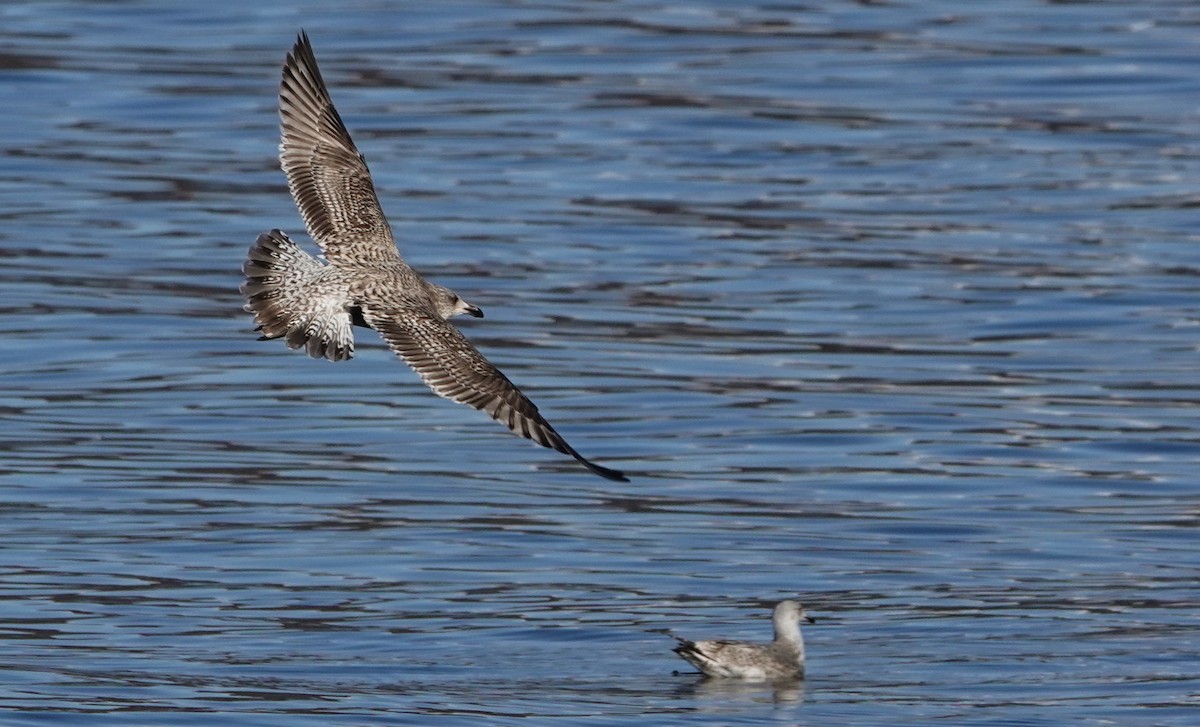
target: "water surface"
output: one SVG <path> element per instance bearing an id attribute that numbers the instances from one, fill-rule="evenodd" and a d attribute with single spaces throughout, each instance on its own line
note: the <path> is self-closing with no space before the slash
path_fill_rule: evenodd
<path id="1" fill-rule="evenodd" d="M 324 3 L 146 2 L 5 4 L 0 10 L 0 81 L 3 85 L 0 365 L 0 707 L 11 724 L 530 724 L 664 724 L 1193 723 L 1200 704 L 1197 568 L 1200 305 L 1196 9 L 1189 3 L 726 3 L 364 2 L 333 10 Z M 488 311 L 461 327 L 584 455 L 631 473 L 632 483 L 609 483 L 432 394 L 365 329 L 353 362 L 325 363 L 256 339 L 237 293 L 243 252 L 258 233 L 276 226 L 304 238 L 276 160 L 275 92 L 282 58 L 300 27 L 308 29 L 335 101 L 369 163 L 407 260 Z M 775 688 L 699 681 L 672 653 L 669 635 L 767 638 L 770 605 L 796 596 L 820 622 L 806 630 L 811 674 L 804 685 Z"/>

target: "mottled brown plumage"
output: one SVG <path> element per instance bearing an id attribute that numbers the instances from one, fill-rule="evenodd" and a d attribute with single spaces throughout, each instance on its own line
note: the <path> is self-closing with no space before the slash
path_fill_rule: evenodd
<path id="1" fill-rule="evenodd" d="M 780 602 L 774 609 L 773 618 L 775 637 L 771 643 L 761 644 L 718 640 L 692 641 L 676 637 L 680 643 L 673 651 L 709 677 L 727 677 L 758 681 L 801 678 L 804 674 L 805 650 L 799 624 L 801 620 L 810 623 L 814 622 L 794 600 Z"/>
<path id="2" fill-rule="evenodd" d="M 521 436 L 575 458 L 592 472 L 612 480 L 628 481 L 622 473 L 590 462 L 573 449 L 540 414 L 537 407 L 473 346 L 447 319 L 463 313 L 483 318 L 483 312 L 443 286 L 428 282 L 402 260 L 379 202 L 364 158 L 358 151 L 331 100 L 320 73 L 307 35 L 302 32 L 285 62 L 280 89 L 281 165 L 309 234 L 321 249 L 328 265 L 312 257 L 277 229 L 260 235 L 248 253 L 241 290 L 265 339 L 282 338 L 290 348 L 304 348 L 310 356 L 336 361 L 350 359 L 354 352 L 352 325 L 377 329 L 393 352 L 405 360 L 437 395 L 480 409 Z"/>

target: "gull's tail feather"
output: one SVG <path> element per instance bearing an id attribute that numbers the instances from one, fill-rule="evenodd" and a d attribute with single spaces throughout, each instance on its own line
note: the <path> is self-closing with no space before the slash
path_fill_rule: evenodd
<path id="1" fill-rule="evenodd" d="M 352 318 L 347 309 L 347 292 L 336 269 L 321 263 L 299 247 L 277 228 L 259 236 L 250 250 L 242 268 L 245 278 L 240 289 L 247 301 L 244 309 L 253 314 L 264 339 L 284 338 L 288 347 L 294 349 L 303 347 L 310 356 L 335 361 L 346 360 L 353 356 Z"/>
<path id="2" fill-rule="evenodd" d="M 711 659 L 701 651 L 700 651 L 696 642 L 676 636 L 674 638 L 680 643 L 672 650 L 677 654 L 702 672 L 707 673 L 706 666 L 711 663 Z"/>

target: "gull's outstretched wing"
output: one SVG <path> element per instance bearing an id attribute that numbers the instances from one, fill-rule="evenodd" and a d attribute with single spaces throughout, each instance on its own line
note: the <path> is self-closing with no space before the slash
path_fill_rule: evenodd
<path id="1" fill-rule="evenodd" d="M 595 474 L 611 480 L 629 481 L 622 473 L 590 462 L 573 449 L 540 414 L 536 406 L 502 373 L 493 365 L 451 324 L 434 316 L 410 310 L 399 311 L 374 308 L 363 308 L 365 321 L 383 336 L 389 347 L 416 371 L 430 388 L 438 395 L 483 411 L 515 433 L 540 445 L 571 456 Z"/>
<path id="2" fill-rule="evenodd" d="M 319 70 L 307 35 L 302 32 L 285 62 L 279 94 L 282 141 L 280 148 L 281 165 L 287 177 L 290 190 L 309 232 L 331 263 L 349 262 L 366 263 L 398 259 L 399 255 L 391 230 L 380 205 L 365 159 L 358 151 L 332 102 Z"/>

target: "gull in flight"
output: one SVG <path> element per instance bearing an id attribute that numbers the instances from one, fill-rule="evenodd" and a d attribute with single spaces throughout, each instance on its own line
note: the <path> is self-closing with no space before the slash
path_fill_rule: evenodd
<path id="1" fill-rule="evenodd" d="M 773 614 L 774 640 L 769 644 L 747 643 L 717 640 L 691 641 L 676 637 L 680 643 L 673 651 L 709 677 L 728 677 L 756 681 L 803 678 L 804 672 L 805 650 L 799 622 L 815 623 L 797 602 L 787 599 L 776 606 Z"/>
<path id="2" fill-rule="evenodd" d="M 283 338 L 289 349 L 304 348 L 310 356 L 335 361 L 350 359 L 354 352 L 352 326 L 370 327 L 379 332 L 390 349 L 410 366 L 436 394 L 483 411 L 521 437 L 570 456 L 594 473 L 611 480 L 629 481 L 621 472 L 595 464 L 578 453 L 541 415 L 537 407 L 448 321 L 460 313 L 482 318 L 482 311 L 447 288 L 427 281 L 402 260 L 375 191 L 365 159 L 356 148 L 325 87 L 308 37 L 302 31 L 284 65 L 279 95 L 282 139 L 280 150 L 281 165 L 310 237 L 320 246 L 326 264 L 304 251 L 277 228 L 258 237 L 243 265 L 244 281 L 240 287 L 263 339 Z"/>

